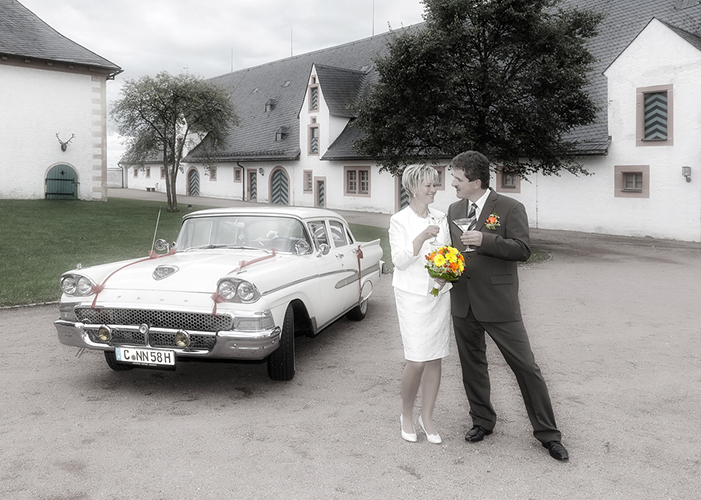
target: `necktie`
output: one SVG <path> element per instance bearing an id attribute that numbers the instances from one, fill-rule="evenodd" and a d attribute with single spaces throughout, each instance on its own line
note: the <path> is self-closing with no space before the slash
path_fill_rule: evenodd
<path id="1" fill-rule="evenodd" d="M 471 219 L 467 230 L 469 231 L 473 230 L 476 226 L 476 213 L 477 205 L 474 203 L 472 203 L 468 214 L 468 218 Z"/>

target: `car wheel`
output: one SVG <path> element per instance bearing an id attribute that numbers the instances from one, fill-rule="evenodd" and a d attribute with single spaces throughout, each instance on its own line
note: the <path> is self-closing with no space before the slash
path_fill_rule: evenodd
<path id="1" fill-rule="evenodd" d="M 349 320 L 356 321 L 360 321 L 364 319 L 367 313 L 368 307 L 368 298 L 362 300 L 359 305 L 349 311 L 346 316 Z"/>
<path id="2" fill-rule="evenodd" d="M 124 371 L 131 370 L 135 367 L 133 365 L 121 363 L 117 362 L 115 354 L 113 351 L 104 351 L 105 358 L 108 365 L 112 370 L 117 371 Z"/>
<path id="3" fill-rule="evenodd" d="M 267 364 L 269 377 L 273 380 L 280 381 L 287 381 L 292 379 L 295 374 L 295 343 L 294 320 L 294 311 L 292 307 L 288 306 L 283 322 L 283 326 L 278 348 L 268 357 Z"/>

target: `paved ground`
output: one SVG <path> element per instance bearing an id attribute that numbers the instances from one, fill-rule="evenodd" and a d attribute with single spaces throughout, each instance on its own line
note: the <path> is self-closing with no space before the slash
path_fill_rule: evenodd
<path id="1" fill-rule="evenodd" d="M 58 315 L 55 306 L 0 311 L 0 419 L 0 498 L 27 500 L 284 498 L 299 499 L 407 498 L 496 500 L 603 499 L 701 499 L 701 336 L 699 332 L 699 302 L 701 298 L 701 245 L 649 239 L 609 237 L 558 231 L 534 231 L 535 245 L 553 254 L 550 261 L 521 268 L 521 293 L 525 319 L 536 356 L 549 385 L 558 422 L 571 455 L 569 463 L 554 462 L 532 437 L 515 380 L 491 343 L 489 353 L 493 398 L 499 417 L 495 433 L 476 445 L 463 442 L 469 424 L 455 348 L 446 361 L 435 421 L 445 441 L 442 446 L 430 445 L 422 434 L 417 444 L 404 443 L 399 436 L 401 341 L 397 330 L 390 278 L 383 279 L 371 302 L 368 317 L 360 323 L 340 320 L 316 338 L 298 342 L 298 375 L 290 383 L 269 382 L 264 365 L 183 363 L 176 372 L 131 371 L 119 374 L 108 370 L 100 353 L 86 352 L 78 358 L 74 349 L 58 344 L 52 322 Z"/>

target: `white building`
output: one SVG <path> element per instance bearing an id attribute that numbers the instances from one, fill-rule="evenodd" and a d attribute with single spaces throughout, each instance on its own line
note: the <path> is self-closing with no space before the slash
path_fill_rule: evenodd
<path id="1" fill-rule="evenodd" d="M 567 0 L 580 8 L 603 11 L 606 15 L 589 47 L 598 61 L 592 73 L 591 94 L 602 109 L 595 122 L 575 132 L 580 143 L 579 162 L 593 175 L 576 177 L 564 171 L 561 176 L 532 175 L 525 179 L 503 178 L 496 165 L 492 187 L 525 203 L 531 227 L 701 241 L 701 151 L 698 145 L 701 99 L 695 89 L 701 54 L 701 2 L 642 0 Z M 387 33 L 362 40 L 219 76 L 212 81 L 229 88 L 242 123 L 229 134 L 226 151 L 209 173 L 199 161 L 197 148 L 191 151 L 178 182 L 178 193 L 273 203 L 393 213 L 406 202 L 396 178 L 380 171 L 373 159 L 360 156 L 352 146 L 359 133 L 353 126 L 352 106 L 378 77 L 372 66 L 373 57 L 384 50 Z M 129 174 L 129 186 L 165 190 L 159 165 Z M 448 172 L 439 165 L 444 182 L 434 205 L 443 211 L 455 199 Z M 644 100 L 652 100 L 660 112 L 644 112 Z M 643 125 L 646 121 L 658 124 L 645 136 Z"/>
<path id="2" fill-rule="evenodd" d="M 106 98 L 106 82 L 122 71 L 119 67 L 63 36 L 54 30 L 16 0 L 0 0 L 0 152 L 0 198 L 17 199 L 68 199 L 105 200 L 107 193 L 106 128 L 107 107 Z"/>

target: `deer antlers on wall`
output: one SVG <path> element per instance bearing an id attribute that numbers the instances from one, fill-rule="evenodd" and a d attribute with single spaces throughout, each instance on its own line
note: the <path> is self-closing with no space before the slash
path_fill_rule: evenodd
<path id="1" fill-rule="evenodd" d="M 61 150 L 65 152 L 67 148 L 68 145 L 75 136 L 75 134 L 72 134 L 70 138 L 66 141 L 62 141 L 60 138 L 58 133 L 56 133 L 56 136 L 60 144 Z"/>

